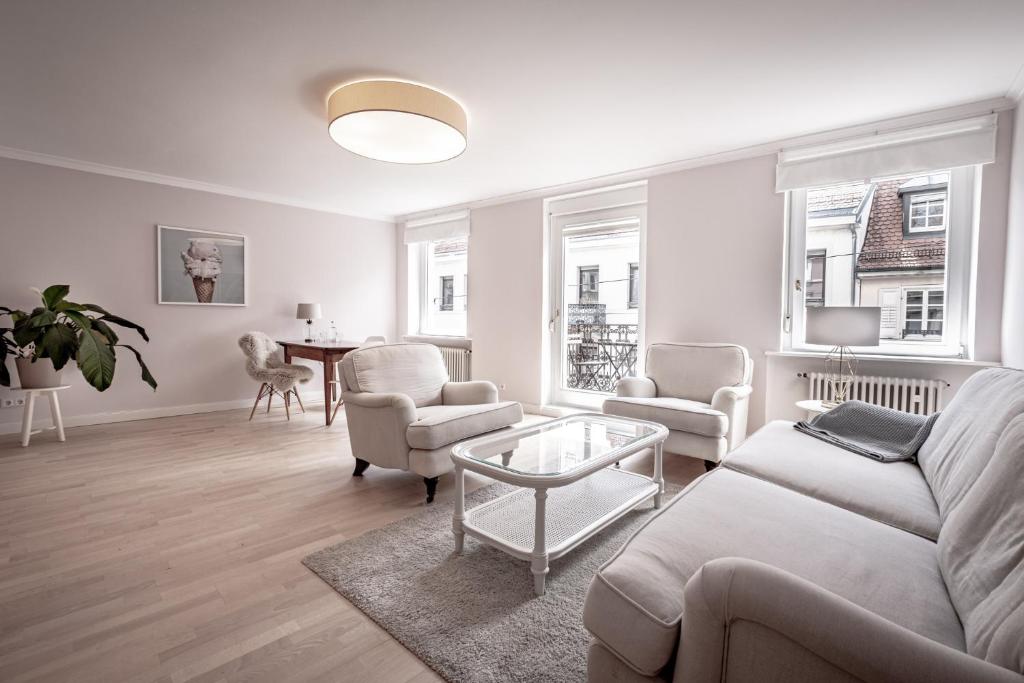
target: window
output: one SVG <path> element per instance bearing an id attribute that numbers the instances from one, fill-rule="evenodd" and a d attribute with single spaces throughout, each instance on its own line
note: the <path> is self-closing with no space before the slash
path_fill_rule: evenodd
<path id="1" fill-rule="evenodd" d="M 409 331 L 414 334 L 462 337 L 466 335 L 467 324 L 468 260 L 468 237 L 463 236 L 446 239 L 417 242 L 409 245 Z"/>
<path id="2" fill-rule="evenodd" d="M 790 257 L 790 295 L 787 301 L 787 349 L 822 350 L 804 343 L 804 311 L 811 306 L 860 306 L 881 308 L 880 345 L 860 352 L 902 355 L 965 356 L 969 351 L 969 299 L 974 221 L 974 205 L 980 174 L 973 165 L 960 168 L 897 176 L 871 178 L 867 181 L 789 190 Z"/>
<path id="3" fill-rule="evenodd" d="M 825 284 L 826 250 L 808 250 L 806 261 L 806 281 L 805 306 L 825 306 Z"/>
<path id="4" fill-rule="evenodd" d="M 629 263 L 628 295 L 627 306 L 632 309 L 638 307 L 639 303 L 639 263 Z"/>
<path id="5" fill-rule="evenodd" d="M 453 311 L 454 291 L 454 276 L 451 275 L 441 276 L 441 288 L 440 311 Z"/>
<path id="6" fill-rule="evenodd" d="M 599 266 L 580 266 L 578 269 L 578 303 L 583 304 L 599 304 Z"/>
<path id="7" fill-rule="evenodd" d="M 945 291 L 939 287 L 931 289 L 905 289 L 903 298 L 904 322 L 902 333 L 903 339 L 918 339 L 941 338 L 943 331 L 945 300 Z"/>

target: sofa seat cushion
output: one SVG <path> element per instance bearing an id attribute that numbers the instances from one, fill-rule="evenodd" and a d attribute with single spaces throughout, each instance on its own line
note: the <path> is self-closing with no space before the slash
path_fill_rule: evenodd
<path id="1" fill-rule="evenodd" d="M 466 439 L 478 436 L 516 423 L 522 420 L 522 409 L 519 403 L 511 401 L 498 402 L 500 403 L 478 405 L 426 406 L 417 409 L 417 420 L 408 426 L 406 435 L 409 446 L 416 449 L 431 450 Z"/>
<path id="2" fill-rule="evenodd" d="M 670 397 L 642 398 L 615 397 L 606 400 L 603 405 L 603 413 L 646 420 L 661 424 L 670 429 L 714 438 L 726 436 L 728 428 L 728 418 L 724 413 L 713 409 L 709 404 L 691 400 Z"/>
<path id="3" fill-rule="evenodd" d="M 947 593 L 938 567 L 936 543 L 777 485 L 721 467 L 695 481 L 641 528 L 596 574 L 585 599 L 584 622 L 591 633 L 615 653 L 645 675 L 654 675 L 670 661 L 677 647 L 684 600 L 684 585 L 704 563 L 720 557 L 742 557 L 768 563 L 811 581 L 895 623 L 957 650 L 965 651 L 964 633 Z"/>
<path id="4" fill-rule="evenodd" d="M 774 483 L 932 540 L 938 539 L 940 524 L 938 508 L 920 468 L 910 462 L 880 463 L 796 431 L 791 422 L 776 421 L 768 424 L 726 457 L 724 463 L 725 467 Z"/>

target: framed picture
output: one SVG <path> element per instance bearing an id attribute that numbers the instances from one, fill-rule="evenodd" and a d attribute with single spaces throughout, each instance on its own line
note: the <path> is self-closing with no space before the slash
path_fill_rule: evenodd
<path id="1" fill-rule="evenodd" d="M 242 235 L 161 225 L 157 225 L 158 304 L 241 306 L 247 305 L 247 266 L 246 237 Z"/>

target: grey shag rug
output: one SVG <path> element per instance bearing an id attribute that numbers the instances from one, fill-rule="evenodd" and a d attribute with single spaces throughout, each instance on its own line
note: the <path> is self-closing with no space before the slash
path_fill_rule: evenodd
<path id="1" fill-rule="evenodd" d="M 529 564 L 466 536 L 464 555 L 455 556 L 451 525 L 453 503 L 433 506 L 421 515 L 399 521 L 307 556 L 302 562 L 444 678 L 453 683 L 561 681 L 578 683 L 586 680 L 586 655 L 589 637 L 582 624 L 583 603 L 589 584 L 597 569 L 621 547 L 636 528 L 654 513 L 649 501 L 550 565 L 545 596 L 535 597 Z M 468 509 L 513 489 L 496 483 L 466 495 Z M 676 494 L 682 487 L 667 485 L 666 499 Z"/>

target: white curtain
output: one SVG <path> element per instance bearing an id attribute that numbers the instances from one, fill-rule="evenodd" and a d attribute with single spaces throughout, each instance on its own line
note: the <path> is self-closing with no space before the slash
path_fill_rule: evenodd
<path id="1" fill-rule="evenodd" d="M 784 149 L 779 154 L 777 169 L 776 191 L 783 191 L 848 182 L 863 181 L 872 178 L 952 168 L 993 162 L 995 158 L 996 132 L 996 114 L 992 114 L 962 120 L 858 137 L 822 145 Z"/>
<path id="2" fill-rule="evenodd" d="M 466 236 L 470 235 L 470 216 L 468 211 L 453 214 L 449 214 L 411 221 L 405 223 L 404 244 L 411 244 L 420 242 L 440 240 Z"/>

